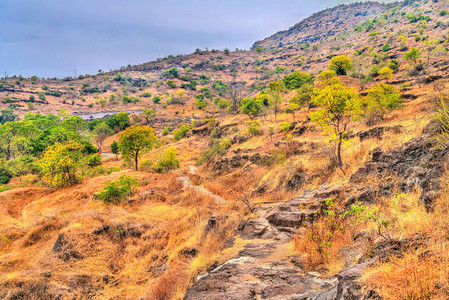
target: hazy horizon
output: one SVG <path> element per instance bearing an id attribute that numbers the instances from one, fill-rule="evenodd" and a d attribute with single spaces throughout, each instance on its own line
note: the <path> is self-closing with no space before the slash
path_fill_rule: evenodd
<path id="1" fill-rule="evenodd" d="M 41 77 L 60 77 L 73 76 L 83 74 L 95 74 L 100 69 L 107 71 L 131 64 L 139 64 L 170 55 L 188 54 L 198 49 L 249 49 L 253 43 L 277 32 L 288 28 L 318 11 L 342 3 L 348 3 L 357 1 L 332 0 L 304 1 L 279 0 L 275 2 L 266 0 L 249 0 L 245 2 L 234 0 L 223 2 L 199 0 L 189 1 L 168 0 L 163 2 L 136 0 L 125 3 L 114 0 L 98 0 L 94 2 L 85 0 L 68 1 L 43 0 L 38 3 L 22 0 L 10 1 L 0 0 L 3 5 L 0 15 L 0 76 L 22 75 L 26 77 L 34 75 Z"/>

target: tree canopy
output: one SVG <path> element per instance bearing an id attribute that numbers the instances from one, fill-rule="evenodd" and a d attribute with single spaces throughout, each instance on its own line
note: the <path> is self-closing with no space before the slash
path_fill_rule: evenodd
<path id="1" fill-rule="evenodd" d="M 333 151 L 338 167 L 342 169 L 343 164 L 341 154 L 342 143 L 348 139 L 348 127 L 351 120 L 360 114 L 360 110 L 358 96 L 353 90 L 339 83 L 335 84 L 327 85 L 317 91 L 317 93 L 312 97 L 312 103 L 320 108 L 318 110 L 310 114 L 310 119 L 321 127 L 324 134 L 329 135 L 328 143 L 332 145 Z"/>
<path id="2" fill-rule="evenodd" d="M 337 75 L 347 75 L 347 71 L 351 69 L 352 69 L 352 61 L 348 56 L 344 55 L 339 55 L 331 58 L 329 69 L 335 71 Z"/>
<path id="3" fill-rule="evenodd" d="M 120 134 L 119 143 L 120 149 L 124 158 L 134 159 L 135 170 L 138 170 L 138 160 L 140 156 L 143 152 L 151 150 L 155 146 L 157 139 L 154 133 L 153 128 L 144 126 L 139 126 L 135 125 L 128 128 Z"/>
<path id="4" fill-rule="evenodd" d="M 298 89 L 299 88 L 303 85 L 307 83 L 309 83 L 309 84 L 313 82 L 313 79 L 311 75 L 305 72 L 297 71 L 294 72 L 284 77 L 283 80 L 284 83 L 286 88 L 290 90 Z"/>

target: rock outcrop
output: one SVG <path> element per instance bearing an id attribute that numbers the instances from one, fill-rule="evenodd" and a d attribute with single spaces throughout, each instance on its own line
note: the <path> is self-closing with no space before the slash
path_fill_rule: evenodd
<path id="1" fill-rule="evenodd" d="M 396 191 L 408 193 L 416 189 L 421 190 L 420 203 L 425 205 L 427 209 L 431 209 L 433 201 L 438 197 L 441 189 L 441 184 L 440 179 L 443 175 L 448 153 L 448 148 L 442 149 L 438 147 L 436 142 L 431 135 L 435 129 L 427 128 L 423 131 L 428 134 L 413 139 L 401 146 L 393 150 L 384 152 L 379 148 L 373 149 L 371 158 L 354 174 L 350 177 L 350 183 L 360 183 L 365 182 L 368 178 L 379 179 L 383 179 L 379 187 L 379 195 L 385 196 L 389 196 Z M 389 177 L 391 180 L 384 180 Z"/>

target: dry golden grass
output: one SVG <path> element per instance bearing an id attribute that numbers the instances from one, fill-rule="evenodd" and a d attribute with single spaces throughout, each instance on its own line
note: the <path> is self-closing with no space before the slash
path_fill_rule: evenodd
<path id="1" fill-rule="evenodd" d="M 159 277 L 154 285 L 150 289 L 148 296 L 149 299 L 167 300 L 176 299 L 180 299 L 183 295 L 186 288 L 186 279 L 189 275 L 188 271 L 185 270 L 185 266 L 180 264 L 175 266 L 171 268 L 160 277 Z"/>
<path id="2" fill-rule="evenodd" d="M 447 299 L 449 295 L 449 245 L 448 241 L 449 217 L 449 199 L 448 194 L 449 186 L 446 181 L 442 195 L 434 204 L 434 210 L 426 213 L 425 208 L 418 204 L 418 193 L 413 193 L 403 197 L 398 201 L 383 201 L 380 205 L 382 210 L 391 218 L 395 218 L 397 226 L 395 238 L 412 236 L 416 233 L 430 237 L 426 244 L 418 249 L 413 249 L 404 253 L 404 257 L 399 258 L 393 257 L 389 262 L 376 264 L 367 270 L 363 277 L 362 282 L 370 289 L 375 289 L 383 299 Z"/>
<path id="3" fill-rule="evenodd" d="M 223 205 L 217 205 L 214 198 L 197 190 L 187 188 L 172 174 L 153 174 L 123 171 L 84 180 L 82 184 L 56 191 L 48 191 L 42 188 L 28 187 L 6 191 L 0 195 L 0 219 L 3 225 L 0 230 L 0 282 L 11 282 L 19 278 L 24 282 L 23 287 L 31 287 L 33 278 L 39 278 L 41 270 L 50 270 L 53 274 L 49 283 L 65 284 L 76 274 L 89 274 L 86 280 L 86 285 L 102 285 L 104 297 L 126 297 L 137 298 L 147 294 L 149 290 L 161 297 L 156 299 L 179 299 L 193 278 L 212 264 L 226 239 L 230 238 L 240 218 L 240 214 L 232 201 Z M 109 181 L 118 179 L 124 172 L 139 179 L 138 193 L 133 199 L 138 200 L 116 206 L 108 206 L 98 201 L 92 201 L 92 194 L 98 191 Z M 72 250 L 81 254 L 83 258 L 64 261 L 58 257 L 61 253 L 53 252 L 53 246 L 59 235 L 63 233 Z M 103 284 L 96 279 L 104 276 L 113 276 L 120 284 L 116 286 Z M 158 198 L 144 197 L 151 189 L 165 196 L 166 202 L 160 202 Z M 209 219 L 213 215 L 218 218 L 217 225 L 208 232 L 205 229 Z M 184 254 L 184 249 L 196 249 L 195 257 Z M 73 289 L 84 290 L 81 284 Z M 184 262 L 181 269 L 178 262 Z M 94 230 L 100 230 L 98 234 L 94 234 Z"/>
<path id="4" fill-rule="evenodd" d="M 363 282 L 367 288 L 376 290 L 382 298 L 386 300 L 401 299 L 448 299 L 449 295 L 449 265 L 448 244 L 446 243 L 437 247 L 433 246 L 410 253 L 406 253 L 403 258 L 393 258 L 389 263 L 377 264 L 366 272 L 363 277 Z"/>

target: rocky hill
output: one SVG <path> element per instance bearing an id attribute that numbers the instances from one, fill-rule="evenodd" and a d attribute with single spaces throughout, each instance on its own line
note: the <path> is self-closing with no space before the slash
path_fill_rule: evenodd
<path id="1" fill-rule="evenodd" d="M 449 63 L 448 54 L 449 2 L 440 0 L 384 4 L 368 2 L 340 6 L 323 11 L 254 45 L 250 51 L 206 50 L 77 78 L 54 79 L 11 77 L 0 80 L 0 96 L 0 299 L 344 299 L 445 299 L 449 298 L 447 240 L 449 196 L 447 134 L 449 90 Z M 145 152 L 130 155 L 125 136 L 136 130 L 148 135 Z M 326 95 L 345 98 L 344 116 L 329 117 L 324 111 Z M 338 75 L 328 69 L 334 56 L 353 62 Z M 343 121 L 345 129 L 323 127 L 323 118 L 332 125 Z M 341 149 L 341 166 L 337 158 L 337 148 Z M 112 150 L 118 140 L 120 153 Z M 69 115 L 80 114 L 83 120 Z"/>

